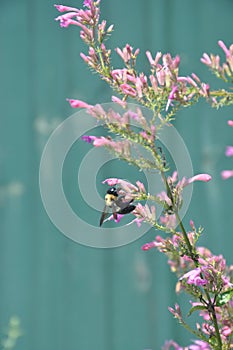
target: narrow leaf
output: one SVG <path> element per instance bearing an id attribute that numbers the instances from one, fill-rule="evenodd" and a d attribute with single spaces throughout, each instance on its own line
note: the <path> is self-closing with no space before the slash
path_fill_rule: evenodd
<path id="1" fill-rule="evenodd" d="M 193 306 L 190 310 L 188 314 L 188 316 L 191 316 L 192 313 L 199 310 L 206 310 L 206 306 L 202 305 L 195 305 L 197 306 Z"/>
<path id="2" fill-rule="evenodd" d="M 230 301 L 233 297 L 233 288 L 225 292 L 219 294 L 216 299 L 216 306 L 221 306 L 225 304 Z"/>

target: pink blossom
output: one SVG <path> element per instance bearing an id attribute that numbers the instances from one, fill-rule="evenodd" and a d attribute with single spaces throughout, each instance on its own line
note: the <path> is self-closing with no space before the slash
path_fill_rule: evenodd
<path id="1" fill-rule="evenodd" d="M 231 177 L 233 177 L 233 170 L 223 170 L 221 173 L 221 175 L 223 179 L 227 179 Z"/>
<path id="2" fill-rule="evenodd" d="M 92 143 L 97 137 L 89 135 L 83 135 L 81 138 L 82 140 L 88 143 Z"/>
<path id="3" fill-rule="evenodd" d="M 93 2 L 93 0 L 84 0 L 83 5 L 83 6 L 88 7 L 90 8 Z"/>
<path id="4" fill-rule="evenodd" d="M 110 178 L 106 179 L 101 183 L 106 184 L 106 182 L 109 186 L 113 186 L 118 185 L 124 190 L 127 192 L 136 191 L 138 191 L 138 188 L 136 186 L 125 180 L 117 178 Z"/>
<path id="5" fill-rule="evenodd" d="M 151 53 L 148 51 L 146 51 L 146 55 L 149 61 L 150 65 L 156 67 L 156 65 L 157 65 L 159 61 L 162 56 L 162 53 L 161 52 L 157 52 L 155 58 L 156 59 L 153 59 Z"/>
<path id="6" fill-rule="evenodd" d="M 186 185 L 187 185 L 196 181 L 198 181 L 207 182 L 211 180 L 213 178 L 208 174 L 198 174 L 186 180 L 185 186 Z"/>
<path id="7" fill-rule="evenodd" d="M 218 44 L 222 49 L 225 53 L 227 58 L 228 57 L 230 56 L 230 52 L 228 48 L 226 46 L 223 41 L 219 40 L 218 43 Z"/>
<path id="8" fill-rule="evenodd" d="M 113 215 L 111 215 L 105 220 L 104 221 L 104 222 L 113 220 L 117 223 L 119 223 L 124 216 L 123 214 L 117 214 L 116 220 Z"/>
<path id="9" fill-rule="evenodd" d="M 174 214 L 167 214 L 163 216 L 160 216 L 160 222 L 165 226 L 170 229 L 174 229 L 177 225 L 176 215 Z"/>
<path id="10" fill-rule="evenodd" d="M 57 4 L 54 5 L 59 12 L 75 11 L 77 12 L 80 11 L 76 8 L 71 7 L 62 5 L 55 5 Z"/>
<path id="11" fill-rule="evenodd" d="M 233 120 L 228 120 L 228 125 L 232 127 L 233 127 Z"/>
<path id="12" fill-rule="evenodd" d="M 156 242 L 154 241 L 147 243 L 142 246 L 141 249 L 145 251 L 149 250 L 156 247 Z"/>
<path id="13" fill-rule="evenodd" d="M 136 90 L 133 88 L 128 84 L 124 83 L 125 84 L 121 84 L 120 86 L 124 94 L 134 97 L 137 95 Z"/>
<path id="14" fill-rule="evenodd" d="M 194 342 L 195 344 L 189 346 L 189 350 L 211 350 L 210 346 L 209 345 L 209 344 L 201 340 L 195 340 Z"/>
<path id="15" fill-rule="evenodd" d="M 185 274 L 180 278 L 180 281 L 184 279 L 187 279 L 187 282 L 188 284 L 192 284 L 197 286 L 201 286 L 206 285 L 208 281 L 207 280 L 200 277 L 201 272 L 201 268 L 197 268 L 193 270 L 192 270 Z"/>
<path id="16" fill-rule="evenodd" d="M 177 86 L 173 86 L 173 87 L 168 97 L 168 101 L 165 109 L 167 111 L 170 105 L 172 105 L 172 101 L 175 99 L 175 95 L 178 89 L 178 88 Z"/>
<path id="17" fill-rule="evenodd" d="M 204 53 L 202 59 L 201 57 L 201 62 L 205 64 L 206 64 L 206 65 L 211 67 L 212 66 L 212 62 L 208 54 Z"/>
<path id="18" fill-rule="evenodd" d="M 185 350 L 177 344 L 177 343 L 172 340 L 168 340 L 170 341 L 166 341 L 162 349 L 163 350 Z"/>
<path id="19" fill-rule="evenodd" d="M 115 96 L 112 96 L 112 102 L 119 104 L 121 107 L 125 108 L 127 104 L 125 101 L 123 101 L 119 98 Z"/>
<path id="20" fill-rule="evenodd" d="M 136 181 L 136 184 L 138 188 L 141 193 L 146 193 L 146 191 L 144 185 L 144 184 L 139 181 Z"/>
<path id="21" fill-rule="evenodd" d="M 76 21 L 71 18 L 77 15 L 77 13 L 75 12 L 69 12 L 65 14 L 57 17 L 56 16 L 55 21 L 60 21 L 60 26 L 63 27 L 67 27 L 72 24 L 80 26 L 79 22 Z"/>
<path id="22" fill-rule="evenodd" d="M 233 331 L 232 328 L 228 327 L 229 326 L 224 326 L 221 331 L 222 334 L 226 337 L 230 336 Z"/>
<path id="23" fill-rule="evenodd" d="M 79 100 L 72 99 L 68 99 L 66 100 L 70 103 L 71 107 L 76 108 L 88 108 L 92 107 L 92 106 L 83 101 Z"/>
<path id="24" fill-rule="evenodd" d="M 227 146 L 226 149 L 225 154 L 228 158 L 229 157 L 233 156 L 233 146 Z"/>

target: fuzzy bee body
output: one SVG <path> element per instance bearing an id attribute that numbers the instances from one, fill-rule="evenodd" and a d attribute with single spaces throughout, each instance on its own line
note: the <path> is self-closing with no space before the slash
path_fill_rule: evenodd
<path id="1" fill-rule="evenodd" d="M 122 214 L 124 215 L 129 213 L 133 211 L 136 207 L 136 206 L 131 204 L 133 200 L 133 199 L 129 201 L 124 202 L 124 196 L 119 196 L 118 191 L 115 187 L 111 187 L 107 192 L 105 196 L 105 206 L 103 210 L 103 212 L 101 216 L 99 225 L 102 226 L 103 223 L 108 213 L 108 210 L 111 209 L 114 219 L 117 220 L 117 214 Z"/>

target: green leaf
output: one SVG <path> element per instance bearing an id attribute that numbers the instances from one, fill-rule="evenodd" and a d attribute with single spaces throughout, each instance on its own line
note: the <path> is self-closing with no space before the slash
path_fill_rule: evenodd
<path id="1" fill-rule="evenodd" d="M 233 288 L 229 290 L 218 295 L 216 299 L 216 306 L 221 306 L 225 304 L 231 300 L 233 296 Z"/>
<path id="2" fill-rule="evenodd" d="M 200 310 L 206 310 L 206 306 L 202 305 L 195 305 L 197 306 L 193 306 L 190 310 L 188 314 L 189 317 L 193 312 Z"/>

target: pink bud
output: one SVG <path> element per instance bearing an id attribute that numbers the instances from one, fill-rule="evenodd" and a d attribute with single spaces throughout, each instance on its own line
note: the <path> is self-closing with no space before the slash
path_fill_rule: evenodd
<path id="1" fill-rule="evenodd" d="M 60 12 L 73 11 L 78 11 L 76 12 L 80 11 L 76 8 L 71 7 L 62 5 L 56 5 L 55 3 L 54 7 L 56 7 L 56 9 Z"/>
<path id="2" fill-rule="evenodd" d="M 196 181 L 200 181 L 207 182 L 211 180 L 213 178 L 208 174 L 200 174 L 196 175 L 187 180 L 187 184 L 188 184 L 192 183 Z"/>
<path id="3" fill-rule="evenodd" d="M 121 107 L 125 108 L 127 104 L 125 101 L 123 101 L 119 98 L 115 96 L 112 96 L 112 102 L 119 104 Z"/>
<path id="4" fill-rule="evenodd" d="M 66 99 L 70 104 L 72 108 L 88 108 L 92 107 L 92 106 L 84 102 L 84 101 L 72 99 Z"/>
<path id="5" fill-rule="evenodd" d="M 227 179 L 231 177 L 233 177 L 233 170 L 225 170 L 221 172 L 221 175 L 223 179 Z"/>
<path id="6" fill-rule="evenodd" d="M 228 158 L 229 157 L 233 156 L 233 146 L 227 146 L 226 149 L 225 154 Z"/>
<path id="7" fill-rule="evenodd" d="M 225 53 L 226 55 L 227 58 L 230 54 L 230 51 L 229 50 L 226 46 L 223 41 L 219 40 L 218 43 L 218 44 L 222 49 Z"/>
<path id="8" fill-rule="evenodd" d="M 195 230 L 195 226 L 193 220 L 190 220 L 190 226 L 192 230 Z"/>
<path id="9" fill-rule="evenodd" d="M 156 245 L 154 241 L 152 241 L 152 242 L 144 244 L 141 248 L 142 250 L 146 251 L 156 247 Z"/>

